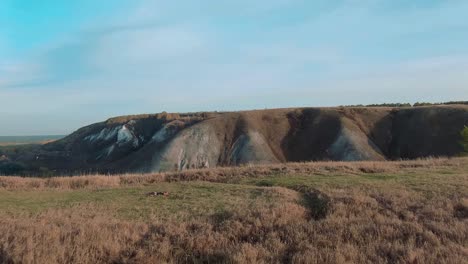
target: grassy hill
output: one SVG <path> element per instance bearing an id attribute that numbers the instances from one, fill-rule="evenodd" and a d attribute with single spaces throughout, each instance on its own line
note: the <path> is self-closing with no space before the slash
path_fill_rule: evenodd
<path id="1" fill-rule="evenodd" d="M 430 159 L 411 161 L 333 162 L 293 163 L 196 170 L 168 173 L 107 176 L 98 175 L 41 179 L 0 176 L 0 262 L 79 263 L 153 263 L 160 262 L 219 263 L 419 263 L 465 263 L 468 258 L 468 158 L 454 158 L 450 159 Z M 169 196 L 148 197 L 147 192 L 169 192 Z"/>
<path id="2" fill-rule="evenodd" d="M 464 151 L 460 141 L 460 132 L 468 122 L 468 105 L 445 105 L 440 106 L 406 107 L 347 107 L 279 109 L 218 113 L 171 114 L 167 113 L 118 117 L 84 127 L 64 138 L 48 144 L 28 148 L 0 149 L 0 156 L 4 156 L 0 162 L 0 174 L 33 175 L 41 176 L 78 174 L 91 172 L 108 174 L 157 172 L 244 165 L 329 160 L 341 161 L 413 159 L 429 157 L 454 157 Z"/>

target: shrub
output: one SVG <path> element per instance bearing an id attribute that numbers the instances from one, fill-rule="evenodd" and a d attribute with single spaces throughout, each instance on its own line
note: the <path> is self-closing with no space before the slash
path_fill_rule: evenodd
<path id="1" fill-rule="evenodd" d="M 10 162 L 0 162 L 0 175 L 17 175 L 21 173 L 25 170 L 25 168 L 22 164 Z"/>
<path id="2" fill-rule="evenodd" d="M 417 102 L 413 105 L 414 107 L 423 106 L 440 105 L 468 105 L 468 101 L 451 101 L 447 102 L 432 103 L 426 102 Z"/>
<path id="3" fill-rule="evenodd" d="M 374 104 L 366 105 L 366 107 L 411 107 L 411 104 L 407 103 L 384 103 L 382 104 Z"/>
<path id="4" fill-rule="evenodd" d="M 433 103 L 423 102 L 417 102 L 412 106 L 416 107 L 421 106 L 427 106 L 434 105 Z"/>
<path id="5" fill-rule="evenodd" d="M 463 146 L 464 154 L 467 155 L 468 153 L 468 126 L 464 126 L 464 129 L 460 132 L 462 138 L 461 142 L 462 148 Z"/>

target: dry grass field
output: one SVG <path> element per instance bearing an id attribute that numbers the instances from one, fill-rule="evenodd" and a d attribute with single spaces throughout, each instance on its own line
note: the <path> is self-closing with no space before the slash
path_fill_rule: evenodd
<path id="1" fill-rule="evenodd" d="M 468 158 L 462 158 L 389 162 L 331 162 L 297 163 L 186 171 L 173 173 L 111 176 L 96 175 L 40 179 L 0 176 L 0 263 L 468 263 Z M 147 192 L 169 192 L 169 196 L 148 197 Z"/>

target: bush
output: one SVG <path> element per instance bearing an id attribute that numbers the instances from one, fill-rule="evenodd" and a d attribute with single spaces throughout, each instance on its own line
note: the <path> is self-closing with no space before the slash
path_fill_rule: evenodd
<path id="1" fill-rule="evenodd" d="M 365 106 L 367 107 L 411 107 L 411 104 L 407 103 L 384 103 L 382 104 L 371 104 Z"/>
<path id="2" fill-rule="evenodd" d="M 460 105 L 468 105 L 468 101 L 449 101 L 451 102 L 446 102 L 442 104 L 449 105 L 457 104 Z"/>
<path id="3" fill-rule="evenodd" d="M 423 106 L 427 106 L 434 105 L 433 103 L 423 102 L 417 102 L 412 106 L 416 107 Z"/>
<path id="4" fill-rule="evenodd" d="M 374 104 L 362 105 L 364 104 L 351 105 L 339 106 L 342 107 L 411 107 L 413 106 L 409 103 L 384 103 L 380 104 Z"/>
<path id="5" fill-rule="evenodd" d="M 468 101 L 451 101 L 447 102 L 434 103 L 424 102 L 418 102 L 413 105 L 414 107 L 423 106 L 441 105 L 468 105 Z"/>
<path id="6" fill-rule="evenodd" d="M 18 175 L 21 173 L 25 170 L 25 168 L 22 164 L 10 162 L 0 162 L 0 175 Z"/>
<path id="7" fill-rule="evenodd" d="M 464 126 L 464 129 L 460 132 L 462 138 L 461 142 L 462 148 L 463 146 L 464 154 L 467 155 L 468 153 L 468 126 Z"/>

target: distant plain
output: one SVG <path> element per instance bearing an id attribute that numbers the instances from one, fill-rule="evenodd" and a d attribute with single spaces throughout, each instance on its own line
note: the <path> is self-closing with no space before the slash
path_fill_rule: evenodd
<path id="1" fill-rule="evenodd" d="M 64 135 L 34 135 L 30 136 L 0 136 L 0 146 L 20 145 L 31 144 L 42 144 L 57 140 L 62 138 L 66 136 Z"/>

